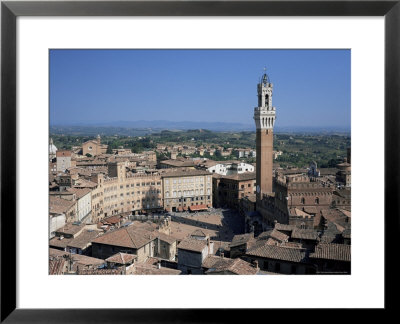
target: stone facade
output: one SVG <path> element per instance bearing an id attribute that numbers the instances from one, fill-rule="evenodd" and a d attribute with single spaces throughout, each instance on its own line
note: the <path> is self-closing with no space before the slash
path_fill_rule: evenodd
<path id="1" fill-rule="evenodd" d="M 100 196 L 99 195 L 96 204 L 101 208 L 96 211 L 96 218 L 101 216 L 106 217 L 122 213 L 132 213 L 137 214 L 150 211 L 156 211 L 162 209 L 162 182 L 160 174 L 139 174 L 127 173 L 126 168 L 123 162 L 119 162 L 109 164 L 109 177 L 105 177 L 101 174 L 97 174 L 92 177 L 92 181 L 98 183 Z"/>
<path id="2" fill-rule="evenodd" d="M 72 151 L 68 150 L 58 150 L 56 153 L 56 160 L 57 168 L 57 172 L 63 172 L 67 169 L 71 167 Z"/>
<path id="3" fill-rule="evenodd" d="M 324 183 L 320 182 L 315 178 L 311 178 L 303 174 L 295 174 L 295 175 L 283 176 L 278 175 L 274 183 L 275 187 L 275 215 L 285 214 L 286 222 L 282 219 L 276 219 L 279 223 L 289 223 L 289 211 L 296 208 L 312 216 L 313 217 L 314 227 L 319 225 L 320 214 L 321 210 L 326 209 L 331 207 L 334 188 Z M 292 222 L 293 224 L 297 223 L 298 215 L 293 215 Z M 307 218 L 299 223 L 307 223 L 307 227 L 310 226 Z M 269 219 L 270 224 L 275 220 Z"/>
<path id="4" fill-rule="evenodd" d="M 250 164 L 242 162 L 221 162 L 212 166 L 207 168 L 207 170 L 211 173 L 216 173 L 222 175 L 229 175 L 240 174 L 248 172 L 254 172 L 255 170 L 254 166 Z"/>
<path id="5" fill-rule="evenodd" d="M 92 156 L 96 156 L 101 154 L 105 154 L 107 151 L 108 146 L 104 144 L 101 144 L 101 142 L 100 135 L 99 137 L 98 135 L 96 140 L 90 140 L 82 144 L 82 154 L 84 155 L 89 154 Z"/>
<path id="6" fill-rule="evenodd" d="M 170 211 L 187 210 L 189 206 L 204 205 L 208 207 L 212 207 L 212 176 L 206 171 L 181 169 L 176 171 L 167 172 L 162 175 L 163 185 L 164 209 Z"/>
<path id="7" fill-rule="evenodd" d="M 239 209 L 240 200 L 245 197 L 254 194 L 256 189 L 256 173 L 245 173 L 231 176 L 213 176 L 213 196 L 214 206 L 221 207 L 226 205 L 231 208 Z"/>
<path id="8" fill-rule="evenodd" d="M 106 259 L 117 253 L 122 252 L 122 253 L 133 254 L 137 255 L 137 262 L 143 262 L 149 257 L 153 257 L 155 254 L 155 248 L 156 242 L 154 240 L 137 249 L 133 248 L 126 247 L 122 247 L 115 245 L 99 244 L 101 243 L 92 242 L 92 256 L 96 258 L 102 259 Z"/>

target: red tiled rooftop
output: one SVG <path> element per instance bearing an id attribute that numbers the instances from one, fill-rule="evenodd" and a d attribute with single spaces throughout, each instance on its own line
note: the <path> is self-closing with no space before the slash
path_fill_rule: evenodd
<path id="1" fill-rule="evenodd" d="M 138 256 L 135 254 L 131 254 L 123 253 L 119 252 L 108 258 L 104 261 L 121 264 L 127 264 L 132 263 L 132 261 Z"/>
<path id="2" fill-rule="evenodd" d="M 310 254 L 310 258 L 317 259 L 333 260 L 351 262 L 351 246 L 343 244 L 325 243 L 319 243 L 315 248 L 315 252 Z"/>
<path id="3" fill-rule="evenodd" d="M 92 243 L 98 243 L 102 244 L 111 245 L 130 248 L 137 249 L 154 240 L 157 237 L 153 233 L 143 229 L 132 227 L 126 227 L 109 232 L 95 239 Z"/>
<path id="4" fill-rule="evenodd" d="M 205 240 L 199 240 L 191 238 L 187 238 L 180 243 L 179 242 L 178 249 L 180 249 L 187 250 L 197 252 L 202 252 L 203 250 L 207 245 L 207 241 Z"/>

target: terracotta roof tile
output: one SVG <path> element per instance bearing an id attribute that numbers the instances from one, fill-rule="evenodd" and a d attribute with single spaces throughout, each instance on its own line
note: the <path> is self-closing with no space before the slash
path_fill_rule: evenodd
<path id="1" fill-rule="evenodd" d="M 68 252 L 59 250 L 60 249 L 49 248 L 49 256 L 56 257 L 60 257 L 60 256 L 62 257 L 67 256 L 71 253 Z"/>
<path id="2" fill-rule="evenodd" d="M 77 234 L 82 231 L 85 226 L 85 224 L 81 223 L 67 223 L 67 224 L 60 228 L 55 231 L 55 233 L 67 235 L 71 235 L 73 236 Z"/>
<path id="3" fill-rule="evenodd" d="M 273 230 L 267 231 L 260 234 L 257 239 L 262 239 L 271 237 L 272 238 L 276 240 L 281 242 L 286 241 L 289 239 L 289 236 L 281 232 L 274 228 Z"/>
<path id="4" fill-rule="evenodd" d="M 295 227 L 294 225 L 290 225 L 277 223 L 275 225 L 275 229 L 282 231 L 288 231 L 292 232 Z"/>
<path id="5" fill-rule="evenodd" d="M 123 269 L 80 269 L 80 267 L 77 271 L 77 274 L 80 275 L 123 275 L 124 273 Z"/>
<path id="6" fill-rule="evenodd" d="M 65 213 L 70 209 L 76 204 L 76 201 L 72 201 L 50 195 L 49 198 L 49 212 L 52 213 L 57 213 L 61 214 Z"/>
<path id="7" fill-rule="evenodd" d="M 257 245 L 246 252 L 246 255 L 272 259 L 287 261 L 294 262 L 305 262 L 306 254 L 306 250 L 302 249 L 287 247 L 278 246 L 272 245 L 265 244 L 261 245 Z"/>
<path id="8" fill-rule="evenodd" d="M 228 246 L 233 247 L 238 246 L 244 244 L 245 244 L 253 240 L 254 238 L 253 233 L 245 233 L 247 234 L 242 234 L 236 235 L 234 236 L 230 245 Z"/>
<path id="9" fill-rule="evenodd" d="M 49 275 L 61 275 L 63 274 L 66 267 L 66 259 L 65 259 L 62 257 L 50 257 L 49 260 Z"/>
<path id="10" fill-rule="evenodd" d="M 162 267 L 158 268 L 158 266 L 156 265 L 142 263 L 140 264 L 136 264 L 134 267 L 134 273 L 137 275 L 177 275 L 181 274 L 181 271 L 179 270 Z"/>
<path id="11" fill-rule="evenodd" d="M 203 262 L 202 266 L 207 269 L 206 273 L 230 272 L 234 274 L 241 275 L 254 275 L 258 273 L 259 269 L 255 267 L 249 263 L 239 258 L 233 259 L 227 258 L 223 258 L 219 256 L 208 256 Z"/>
<path id="12" fill-rule="evenodd" d="M 193 233 L 189 234 L 192 236 L 204 237 L 208 237 L 207 236 L 201 229 L 196 229 Z"/>
<path id="13" fill-rule="evenodd" d="M 75 194 L 77 199 L 79 199 L 90 193 L 93 190 L 89 188 L 81 188 L 83 189 L 75 188 L 70 188 L 66 190 L 69 192 Z"/>
<path id="14" fill-rule="evenodd" d="M 309 240 L 313 240 L 317 241 L 319 239 L 319 235 L 318 232 L 312 229 L 302 229 L 296 228 L 292 231 L 291 238 Z"/>
<path id="15" fill-rule="evenodd" d="M 73 241 L 73 237 L 69 238 L 61 237 L 53 237 L 49 242 L 49 246 L 54 247 L 61 248 L 65 249 L 68 245 L 70 243 Z"/>
<path id="16" fill-rule="evenodd" d="M 85 255 L 75 254 L 71 254 L 71 258 L 74 263 L 79 265 L 92 266 L 99 266 L 103 264 L 105 264 L 105 260 L 92 257 L 90 257 Z"/>
<path id="17" fill-rule="evenodd" d="M 89 246 L 94 239 L 99 235 L 99 231 L 93 230 L 88 230 L 84 231 L 72 240 L 68 245 L 70 247 L 82 249 L 84 249 Z"/>
<path id="18" fill-rule="evenodd" d="M 234 180 L 242 181 L 255 180 L 256 178 L 256 173 L 254 172 L 247 172 L 243 173 L 240 173 L 232 175 L 227 176 L 223 176 L 223 178 Z"/>
<path id="19" fill-rule="evenodd" d="M 124 228 L 121 228 L 105 234 L 95 239 L 92 243 L 97 243 L 137 249 L 154 240 L 157 236 L 153 233 L 143 229 L 132 227 L 128 227 Z"/>
<path id="20" fill-rule="evenodd" d="M 153 232 L 153 234 L 157 236 L 160 240 L 168 243 L 171 244 L 175 243 L 177 240 L 176 238 L 170 235 L 164 234 L 166 233 L 158 232 Z"/>
<path id="21" fill-rule="evenodd" d="M 187 250 L 197 252 L 202 252 L 205 247 L 207 246 L 207 241 L 205 240 L 199 240 L 191 238 L 186 238 L 185 240 L 181 241 L 177 247 L 179 249 Z"/>
<path id="22" fill-rule="evenodd" d="M 132 262 L 138 256 L 135 254 L 131 254 L 123 253 L 119 252 L 108 258 L 104 261 L 121 264 L 128 264 Z"/>
<path id="23" fill-rule="evenodd" d="M 315 252 L 310 254 L 310 258 L 317 259 L 333 260 L 340 261 L 345 261 L 350 262 L 351 260 L 351 245 L 329 243 L 331 244 L 319 243 L 315 248 Z"/>
<path id="24" fill-rule="evenodd" d="M 191 169 L 171 169 L 171 171 L 168 169 L 167 168 L 163 174 L 162 173 L 162 178 L 175 177 L 194 176 L 199 176 L 212 175 L 207 171 L 203 170 Z"/>

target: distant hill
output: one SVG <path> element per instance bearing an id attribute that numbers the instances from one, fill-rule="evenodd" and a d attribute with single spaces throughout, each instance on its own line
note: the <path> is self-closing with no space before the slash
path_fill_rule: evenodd
<path id="1" fill-rule="evenodd" d="M 98 135 L 96 134 L 111 135 L 140 136 L 158 132 L 164 130 L 178 130 L 201 129 L 205 129 L 218 132 L 245 131 L 255 131 L 255 124 L 249 124 L 222 122 L 179 121 L 168 121 L 162 120 L 150 121 L 141 120 L 137 121 L 123 121 L 88 123 L 55 124 L 50 126 L 50 132 L 55 134 L 88 135 Z M 293 126 L 288 126 L 280 127 L 278 126 L 274 129 L 276 133 L 322 133 L 326 134 L 343 133 L 350 133 L 350 127 L 315 127 Z"/>
<path id="2" fill-rule="evenodd" d="M 123 121 L 88 123 L 60 124 L 50 125 L 53 127 L 97 127 L 101 128 L 105 127 L 122 128 L 149 129 L 147 130 L 176 130 L 199 129 L 206 129 L 214 131 L 244 131 L 255 130 L 255 126 L 250 124 L 219 122 L 209 122 L 187 121 L 170 121 L 160 120 L 150 121 L 141 120 L 137 121 Z"/>

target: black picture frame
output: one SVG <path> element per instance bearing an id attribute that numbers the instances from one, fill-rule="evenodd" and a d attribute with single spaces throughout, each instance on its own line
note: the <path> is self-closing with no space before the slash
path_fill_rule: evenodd
<path id="1" fill-rule="evenodd" d="M 135 322 L 139 323 L 156 322 L 192 323 L 197 322 L 234 322 L 242 312 L 254 318 L 266 319 L 262 310 L 219 309 L 211 313 L 203 310 L 135 309 L 16 309 L 16 302 L 16 178 L 16 36 L 16 17 L 21 16 L 385 16 L 385 22 L 385 204 L 385 310 L 395 309 L 395 298 L 390 298 L 398 285 L 398 276 L 393 263 L 397 257 L 396 245 L 392 243 L 399 233 L 399 163 L 400 147 L 399 143 L 400 73 L 400 0 L 384 1 L 334 1 L 330 0 L 300 1 L 270 0 L 244 1 L 126 1 L 1 1 L 1 217 L 0 221 L 1 233 L 0 249 L 1 285 L 1 322 L 10 323 L 82 323 Z M 382 170 L 375 170 L 372 165 L 370 177 L 382 175 Z M 365 163 L 373 163 L 373 148 Z M 381 190 L 383 188 L 371 188 L 371 196 L 375 189 Z M 373 255 L 370 264 L 365 266 L 373 266 Z"/>

